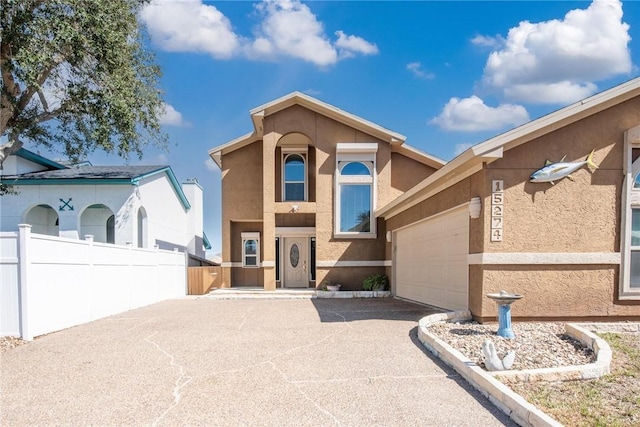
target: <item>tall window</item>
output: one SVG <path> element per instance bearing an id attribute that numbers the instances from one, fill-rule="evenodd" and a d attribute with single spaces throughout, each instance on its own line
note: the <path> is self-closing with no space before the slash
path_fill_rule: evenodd
<path id="1" fill-rule="evenodd" d="M 633 290 L 640 290 L 640 208 L 634 208 L 632 211 L 632 217 L 630 251 L 630 278 L 629 287 Z"/>
<path id="2" fill-rule="evenodd" d="M 618 296 L 620 300 L 640 300 L 640 125 L 625 131 L 625 151 L 623 167 L 624 179 L 623 183 L 622 198 L 621 245 L 620 273 L 619 278 L 620 282 Z"/>
<path id="3" fill-rule="evenodd" d="M 242 263 L 243 267 L 260 267 L 260 246 L 259 233 L 255 232 L 248 232 L 246 233 L 241 233 L 242 239 Z"/>
<path id="4" fill-rule="evenodd" d="M 284 159 L 284 201 L 302 201 L 306 200 L 306 167 L 305 158 L 299 154 L 287 154 Z"/>
<path id="5" fill-rule="evenodd" d="M 340 213 L 339 218 L 339 233 L 371 233 L 371 215 L 372 207 L 373 179 L 372 164 L 368 162 L 339 162 L 338 188 L 339 206 Z"/>
<path id="6" fill-rule="evenodd" d="M 334 237 L 339 238 L 376 238 L 375 221 L 372 217 L 376 203 L 376 163 L 377 143 L 338 143 L 336 148 L 335 195 Z"/>

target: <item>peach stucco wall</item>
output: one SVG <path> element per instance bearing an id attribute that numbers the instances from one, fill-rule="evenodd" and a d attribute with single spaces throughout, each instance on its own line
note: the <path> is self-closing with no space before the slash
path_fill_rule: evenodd
<path id="1" fill-rule="evenodd" d="M 478 196 L 482 199 L 483 208 L 480 219 L 470 219 L 470 253 L 615 253 L 620 251 L 620 233 L 622 174 L 624 132 L 640 123 L 640 98 L 635 98 L 561 128 L 517 147 L 505 150 L 503 158 L 484 166 L 483 170 L 387 220 L 387 228 L 393 230 L 428 217 Z M 640 302 L 618 301 L 618 265 L 559 265 L 553 264 L 521 265 L 471 264 L 469 268 L 469 308 L 478 320 L 496 320 L 496 306 L 485 294 L 504 290 L 523 294 L 524 298 L 513 305 L 513 318 L 640 318 Z M 544 165 L 546 160 L 558 161 L 565 155 L 565 161 L 583 161 L 595 149 L 594 162 L 600 166 L 593 174 L 585 166 L 574 173 L 572 180 L 566 178 L 554 183 L 530 183 L 529 176 Z M 503 242 L 490 242 L 490 196 L 492 180 L 505 181 Z"/>
<path id="2" fill-rule="evenodd" d="M 275 226 L 316 227 L 316 258 L 317 262 L 342 261 L 382 261 L 386 260 L 384 221 L 378 220 L 377 238 L 359 239 L 334 238 L 334 176 L 336 165 L 336 148 L 338 143 L 377 143 L 376 167 L 377 179 L 375 208 L 384 206 L 416 183 L 433 173 L 434 169 L 397 153 L 392 153 L 391 144 L 298 105 L 296 105 L 264 117 L 263 130 L 263 140 L 223 155 L 223 261 L 235 260 L 236 254 L 232 252 L 232 241 L 240 239 L 239 232 L 232 232 L 231 221 L 262 220 L 262 242 L 273 242 L 275 238 Z M 308 168 L 309 202 L 295 203 L 300 207 L 297 213 L 290 212 L 292 203 L 281 202 L 281 144 L 294 133 L 301 135 L 296 141 L 305 140 L 310 144 L 308 150 Z M 345 289 L 359 289 L 363 278 L 370 274 L 385 272 L 384 267 L 336 267 L 316 269 L 316 285 L 326 279 L 343 282 Z M 265 290 L 275 288 L 275 269 L 263 268 Z M 262 261 L 275 261 L 274 245 L 263 244 Z M 245 284 L 240 277 L 236 274 L 232 286 Z M 391 159 L 399 165 L 393 168 Z"/>

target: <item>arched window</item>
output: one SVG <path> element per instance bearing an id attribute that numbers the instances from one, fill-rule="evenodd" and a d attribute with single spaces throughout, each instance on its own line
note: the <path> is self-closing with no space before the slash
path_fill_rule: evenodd
<path id="1" fill-rule="evenodd" d="M 296 153 L 292 154 L 287 154 L 284 158 L 284 165 L 283 169 L 284 175 L 284 192 L 283 201 L 302 201 L 306 200 L 306 164 L 305 159 L 301 154 Z"/>
<path id="2" fill-rule="evenodd" d="M 371 213 L 373 209 L 373 162 L 346 161 L 338 163 L 338 176 L 337 180 L 338 192 L 338 233 L 372 233 L 371 220 Z"/>

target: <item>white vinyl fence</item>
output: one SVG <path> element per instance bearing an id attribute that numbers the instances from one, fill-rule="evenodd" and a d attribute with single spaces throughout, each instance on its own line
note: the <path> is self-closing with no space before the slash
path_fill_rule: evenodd
<path id="1" fill-rule="evenodd" d="M 68 239 L 31 233 L 29 225 L 21 225 L 18 233 L 0 232 L 0 336 L 19 336 L 28 341 L 34 337 L 161 301 L 186 295 L 187 289 L 186 275 L 187 261 L 184 253 L 155 249 L 151 250 L 93 242 L 89 235 L 86 240 Z"/>

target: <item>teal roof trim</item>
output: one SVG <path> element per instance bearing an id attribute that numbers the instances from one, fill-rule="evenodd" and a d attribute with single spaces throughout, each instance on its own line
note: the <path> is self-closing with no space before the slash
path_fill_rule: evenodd
<path id="1" fill-rule="evenodd" d="M 131 180 L 132 185 L 138 185 L 140 180 L 154 175 L 162 172 L 166 173 L 167 176 L 183 206 L 186 210 L 190 210 L 191 206 L 186 196 L 183 191 L 181 186 L 175 176 L 172 170 L 169 166 L 167 166 L 160 169 L 138 176 Z"/>
<path id="2" fill-rule="evenodd" d="M 203 244 L 206 250 L 211 250 L 212 247 L 208 238 L 205 232 L 203 230 Z"/>
<path id="3" fill-rule="evenodd" d="M 68 169 L 68 166 L 66 166 L 46 158 L 23 148 L 22 148 L 15 152 L 17 156 L 27 160 L 41 165 L 47 167 L 54 169 Z"/>

